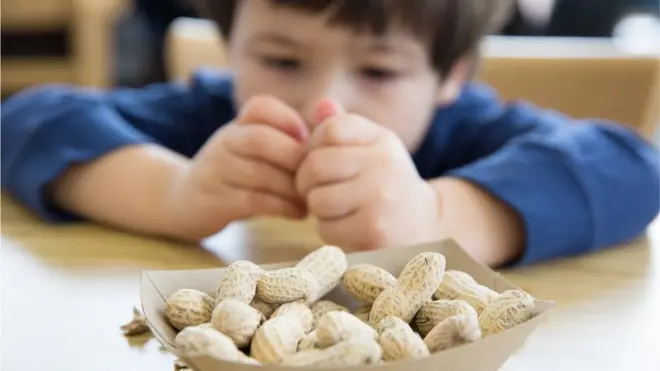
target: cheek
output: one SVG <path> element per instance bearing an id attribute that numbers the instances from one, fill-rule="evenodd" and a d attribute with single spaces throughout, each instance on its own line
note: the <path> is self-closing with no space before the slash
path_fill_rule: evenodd
<path id="1" fill-rule="evenodd" d="M 395 133 L 402 141 L 408 150 L 412 151 L 417 148 L 427 129 L 433 114 L 436 107 L 434 92 L 432 88 L 418 85 L 414 87 L 402 87 L 390 90 L 386 93 L 379 95 L 378 100 L 370 103 L 368 110 L 369 112 L 364 115 Z"/>
<path id="2" fill-rule="evenodd" d="M 411 151 L 417 147 L 420 139 L 425 132 L 429 122 L 428 107 L 423 107 L 412 104 L 407 105 L 390 106 L 387 110 L 386 115 L 381 124 L 382 125 L 395 133 L 402 141 L 408 150 Z"/>

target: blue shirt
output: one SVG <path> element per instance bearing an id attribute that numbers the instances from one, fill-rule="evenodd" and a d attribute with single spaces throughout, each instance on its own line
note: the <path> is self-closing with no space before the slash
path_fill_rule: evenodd
<path id="1" fill-rule="evenodd" d="M 626 242 L 642 233 L 649 222 L 657 215 L 660 203 L 659 172 L 659 154 L 651 145 L 623 125 L 602 120 L 574 120 L 554 111 L 542 110 L 524 102 L 502 103 L 489 87 L 474 83 L 466 86 L 459 99 L 450 106 L 438 109 L 420 147 L 411 155 L 421 176 L 426 179 L 445 176 L 459 177 L 475 183 L 512 207 L 523 219 L 526 237 L 524 253 L 516 263 L 525 264 L 586 253 Z M 228 75 L 211 71 L 199 71 L 189 84 L 164 83 L 136 89 L 121 88 L 100 92 L 68 86 L 45 86 L 23 91 L 2 104 L 1 179 L 4 190 L 47 220 L 54 222 L 72 221 L 78 219 L 50 206 L 44 196 L 46 186 L 72 164 L 89 161 L 124 146 L 142 143 L 157 143 L 187 156 L 193 156 L 216 129 L 234 118 L 232 78 Z"/>

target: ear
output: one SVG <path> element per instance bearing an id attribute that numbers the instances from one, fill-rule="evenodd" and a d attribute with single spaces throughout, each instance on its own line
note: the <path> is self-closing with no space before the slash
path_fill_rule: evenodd
<path id="1" fill-rule="evenodd" d="M 437 92 L 436 103 L 441 106 L 446 106 L 451 104 L 458 99 L 464 85 L 469 78 L 471 67 L 471 63 L 469 58 L 463 58 L 458 61 L 451 70 L 450 74 L 440 81 Z"/>

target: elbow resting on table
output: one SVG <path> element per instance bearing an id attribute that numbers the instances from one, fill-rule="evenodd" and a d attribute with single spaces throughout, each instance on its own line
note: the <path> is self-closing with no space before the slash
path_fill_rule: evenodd
<path id="1" fill-rule="evenodd" d="M 594 248 L 624 243 L 643 234 L 649 224 L 657 217 L 660 210 L 660 155 L 657 149 L 644 138 L 622 125 L 596 126 L 605 142 L 610 143 L 599 150 L 610 154 L 602 153 L 603 158 L 611 161 L 603 161 L 600 168 L 593 171 L 600 173 L 600 177 L 595 177 L 592 186 L 600 188 L 599 197 L 591 200 L 592 205 L 599 205 L 594 208 L 594 225 L 595 229 Z"/>

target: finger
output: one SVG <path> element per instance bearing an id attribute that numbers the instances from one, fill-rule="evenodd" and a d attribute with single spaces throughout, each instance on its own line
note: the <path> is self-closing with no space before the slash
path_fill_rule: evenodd
<path id="1" fill-rule="evenodd" d="M 228 167 L 224 181 L 235 187 L 248 189 L 254 191 L 268 193 L 292 201 L 300 202 L 301 200 L 296 190 L 294 180 L 292 174 L 283 169 L 264 162 L 244 157 L 236 156 L 226 166 Z"/>
<path id="2" fill-rule="evenodd" d="M 319 235 L 324 242 L 335 245 L 345 247 L 349 249 L 366 250 L 373 250 L 385 247 L 384 232 L 378 225 L 374 225 L 372 219 L 370 209 L 362 207 L 345 218 L 333 219 L 319 219 L 317 229 Z"/>
<path id="3" fill-rule="evenodd" d="M 312 134 L 310 140 L 310 149 L 328 146 L 353 145 L 358 146 L 373 144 L 378 138 L 379 134 L 382 129 L 375 124 L 360 116 L 348 114 L 349 115 L 337 115 L 330 118 L 317 127 Z"/>
<path id="4" fill-rule="evenodd" d="M 306 217 L 307 213 L 305 207 L 300 204 L 286 200 L 268 193 L 253 191 L 242 188 L 233 188 L 233 191 L 229 198 L 229 206 L 242 219 L 261 216 L 284 217 L 294 219 L 302 219 Z"/>
<path id="5" fill-rule="evenodd" d="M 315 127 L 320 125 L 331 117 L 337 115 L 346 113 L 344 109 L 338 102 L 330 99 L 322 99 L 316 104 L 314 114 L 314 123 Z"/>
<path id="6" fill-rule="evenodd" d="M 303 161 L 296 176 L 296 187 L 298 194 L 305 198 L 312 188 L 350 180 L 358 176 L 366 165 L 369 155 L 363 147 L 328 147 L 312 151 L 307 156 Z"/>
<path id="7" fill-rule="evenodd" d="M 237 119 L 237 123 L 242 124 L 265 124 L 277 129 L 287 134 L 299 142 L 305 142 L 309 135 L 308 129 L 304 121 L 297 111 L 272 96 L 260 95 L 249 100 L 242 109 Z"/>
<path id="8" fill-rule="evenodd" d="M 264 125 L 239 125 L 231 129 L 231 134 L 227 136 L 225 142 L 226 148 L 234 154 L 267 162 L 290 172 L 296 172 L 305 157 L 306 150 L 301 144 L 277 129 Z"/>
<path id="9" fill-rule="evenodd" d="M 358 180 L 354 179 L 349 181 L 315 188 L 310 191 L 306 199 L 308 209 L 309 213 L 322 220 L 338 219 L 345 218 L 356 212 L 359 208 L 362 201 L 366 199 L 364 192 L 364 188 L 361 188 Z"/>

